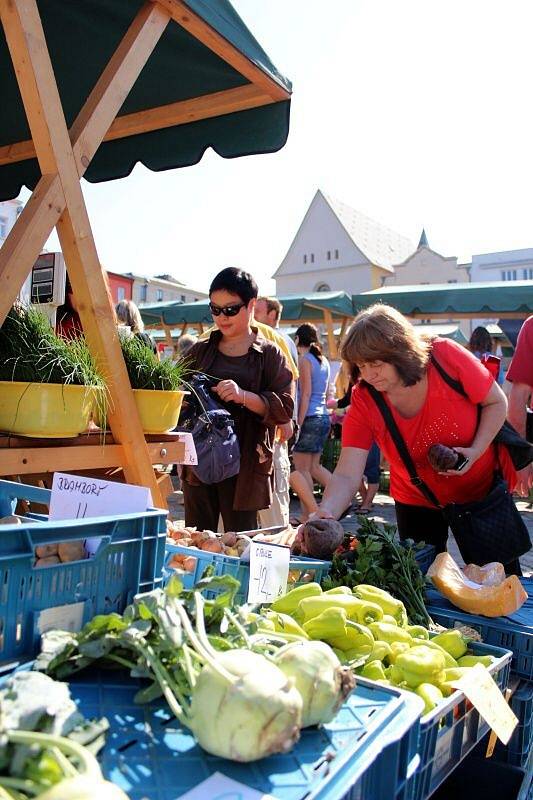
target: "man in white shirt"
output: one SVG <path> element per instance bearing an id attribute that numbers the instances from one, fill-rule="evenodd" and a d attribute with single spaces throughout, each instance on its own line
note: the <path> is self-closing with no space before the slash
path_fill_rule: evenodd
<path id="1" fill-rule="evenodd" d="M 295 392 L 295 408 L 293 421 L 283 426 L 278 426 L 273 458 L 274 481 L 273 486 L 273 500 L 270 508 L 259 511 L 258 515 L 261 527 L 268 527 L 276 525 L 289 526 L 289 486 L 290 466 L 287 443 L 293 434 L 297 411 L 296 406 L 296 390 Z M 283 337 L 296 364 L 298 360 L 298 354 L 294 341 L 278 327 L 282 311 L 282 304 L 275 298 L 261 296 L 257 299 L 254 311 L 255 320 L 274 329 Z"/>

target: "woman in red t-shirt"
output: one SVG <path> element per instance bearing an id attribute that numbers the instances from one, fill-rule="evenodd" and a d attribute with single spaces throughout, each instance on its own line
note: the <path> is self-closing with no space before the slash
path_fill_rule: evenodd
<path id="1" fill-rule="evenodd" d="M 349 503 L 361 479 L 370 445 L 375 440 L 391 466 L 391 494 L 395 501 L 399 534 L 402 539 L 409 538 L 434 544 L 439 552 L 446 549 L 448 525 L 442 511 L 434 506 L 412 482 L 368 387 L 372 386 L 383 395 L 414 462 L 418 476 L 427 484 L 441 504 L 472 502 L 483 498 L 490 492 L 497 469 L 501 469 L 512 490 L 516 476 L 507 452 L 502 449 L 497 453 L 492 441 L 505 420 L 507 404 L 504 394 L 485 367 L 469 352 L 452 341 L 436 338 L 431 342 L 423 339 L 407 319 L 392 307 L 378 304 L 362 312 L 357 316 L 342 345 L 342 357 L 359 372 L 359 380 L 353 389 L 351 403 L 343 425 L 341 456 L 332 479 L 326 490 L 318 514 L 323 517 L 338 517 Z M 438 472 L 428 462 L 428 449 L 435 444 L 447 445 L 468 460 L 461 470 Z M 430 359 L 431 354 L 448 375 L 463 386 L 465 398 L 448 385 Z M 507 567 L 519 569 L 518 562 Z"/>

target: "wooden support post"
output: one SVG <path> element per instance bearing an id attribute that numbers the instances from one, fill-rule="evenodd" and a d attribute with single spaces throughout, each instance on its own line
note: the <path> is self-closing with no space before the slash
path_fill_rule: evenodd
<path id="1" fill-rule="evenodd" d="M 327 334 L 329 355 L 330 359 L 335 360 L 337 359 L 337 344 L 335 338 L 333 326 L 333 320 L 332 315 L 330 310 L 324 308 L 323 312 L 324 316 L 324 323 L 326 327 Z"/>
<path id="2" fill-rule="evenodd" d="M 163 327 L 165 334 L 165 339 L 167 346 L 168 346 L 173 348 L 172 331 L 172 329 L 168 326 L 164 325 Z"/>
<path id="3" fill-rule="evenodd" d="M 148 1 L 140 10 L 76 119 L 69 134 L 80 178 L 84 173 L 115 116 L 169 21 L 168 14 Z M 0 250 L 0 279 L 3 289 L 0 299 L 0 324 L 4 320 L 22 285 L 65 207 L 65 199 L 60 179 L 52 163 L 49 175 L 40 160 L 43 175 L 29 200 Z M 3 21 L 7 18 L 3 0 L 0 4 L 0 15 Z M 36 153 L 34 143 L 30 141 L 29 157 L 35 157 Z"/>
<path id="4" fill-rule="evenodd" d="M 348 323 L 348 318 L 344 317 L 342 321 L 339 337 L 338 341 L 341 343 L 344 337 Z"/>
<path id="5" fill-rule="evenodd" d="M 79 181 L 78 163 L 81 169 L 86 167 L 124 100 L 123 94 L 128 83 L 127 94 L 168 22 L 168 14 L 156 6 L 146 5 L 135 22 L 139 25 L 117 57 L 113 57 L 84 108 L 84 116 L 75 132 L 76 141 L 83 140 L 76 157 L 69 136 L 37 7 L 35 0 L 0 0 L 0 13 L 43 178 L 59 176 L 65 207 L 57 226 L 86 337 L 107 381 L 111 403 L 109 418 L 115 441 L 122 445 L 124 456 L 123 469 L 128 481 L 150 487 L 155 504 L 162 505 L 162 500 L 150 461 L 147 448 L 123 359 L 103 271 L 99 262 Z M 136 44 L 146 31 L 150 31 L 142 47 L 135 49 Z"/>

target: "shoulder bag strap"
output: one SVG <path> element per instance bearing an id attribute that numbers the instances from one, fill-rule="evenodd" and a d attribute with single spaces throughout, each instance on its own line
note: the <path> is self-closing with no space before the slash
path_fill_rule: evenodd
<path id="1" fill-rule="evenodd" d="M 382 416 L 400 457 L 404 464 L 408 472 L 412 484 L 417 487 L 430 503 L 438 508 L 442 507 L 433 492 L 427 485 L 418 475 L 414 463 L 403 438 L 399 430 L 389 407 L 385 401 L 382 394 L 373 387 L 367 384 L 367 388 L 372 398 L 376 404 Z"/>
<path id="2" fill-rule="evenodd" d="M 466 398 L 467 394 L 464 389 L 461 383 L 457 380 L 451 377 L 444 369 L 439 363 L 432 352 L 430 358 L 432 364 L 437 370 L 444 381 L 455 391 L 462 396 Z"/>

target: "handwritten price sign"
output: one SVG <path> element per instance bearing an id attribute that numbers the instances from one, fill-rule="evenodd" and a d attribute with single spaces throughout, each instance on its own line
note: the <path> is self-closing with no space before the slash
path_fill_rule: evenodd
<path id="1" fill-rule="evenodd" d="M 250 546 L 250 578 L 247 598 L 249 603 L 267 603 L 272 602 L 278 597 L 286 592 L 289 569 L 290 551 L 289 547 L 261 542 L 252 542 Z"/>
<path id="2" fill-rule="evenodd" d="M 108 481 L 55 472 L 53 480 L 50 504 L 50 519 L 56 520 L 67 519 L 76 519 L 130 513 L 144 512 L 152 505 L 151 494 L 148 488 Z"/>

